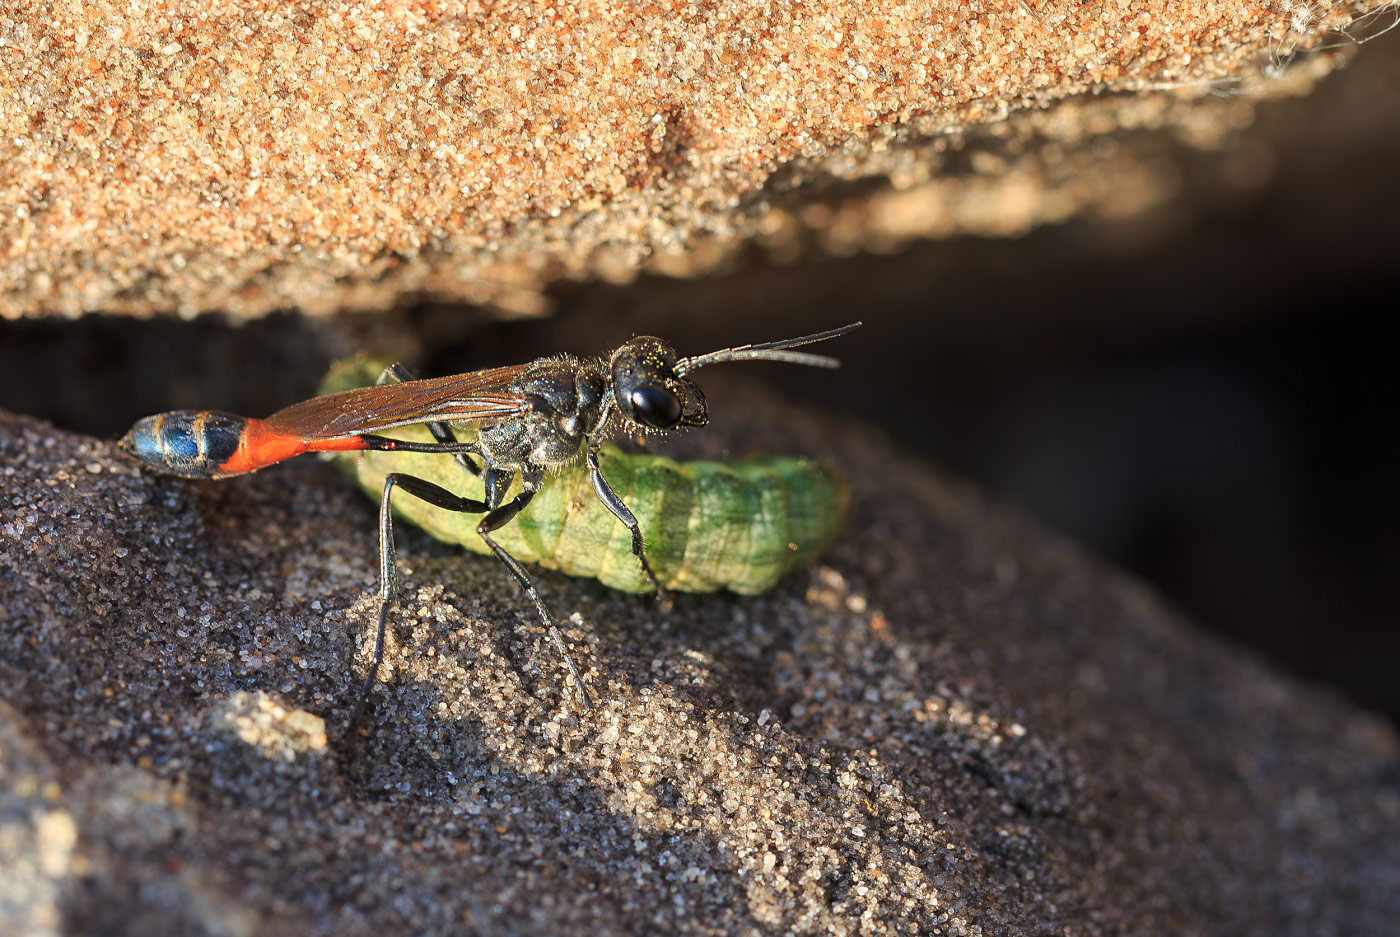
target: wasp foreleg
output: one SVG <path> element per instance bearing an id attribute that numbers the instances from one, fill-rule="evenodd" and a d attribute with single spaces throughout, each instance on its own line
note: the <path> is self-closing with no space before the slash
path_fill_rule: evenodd
<path id="1" fill-rule="evenodd" d="M 586 454 L 591 481 L 596 494 L 614 516 L 628 528 L 631 534 L 632 552 L 639 560 L 644 573 L 653 585 L 658 603 L 666 609 L 670 608 L 673 600 L 669 592 L 662 585 L 652 568 L 644 552 L 643 538 L 636 517 L 611 487 L 602 473 L 596 452 L 591 446 Z"/>

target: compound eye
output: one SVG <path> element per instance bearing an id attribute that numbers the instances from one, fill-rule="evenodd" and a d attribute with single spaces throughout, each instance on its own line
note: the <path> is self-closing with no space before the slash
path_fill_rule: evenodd
<path id="1" fill-rule="evenodd" d="M 644 385 L 633 390 L 628 398 L 637 422 L 652 428 L 666 430 L 675 428 L 680 422 L 683 410 L 681 402 L 675 394 L 666 389 L 651 385 Z"/>

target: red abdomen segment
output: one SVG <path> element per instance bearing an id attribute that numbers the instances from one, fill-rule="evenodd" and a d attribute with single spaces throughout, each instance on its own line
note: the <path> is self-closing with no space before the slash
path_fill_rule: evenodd
<path id="1" fill-rule="evenodd" d="M 359 435 L 330 438 L 307 438 L 279 433 L 269 429 L 263 420 L 247 418 L 224 412 L 182 410 L 159 414 L 139 420 L 119 442 L 120 447 L 150 467 L 162 473 L 187 478 L 218 478 L 250 472 L 308 451 L 337 451 L 363 449 L 365 444 Z"/>

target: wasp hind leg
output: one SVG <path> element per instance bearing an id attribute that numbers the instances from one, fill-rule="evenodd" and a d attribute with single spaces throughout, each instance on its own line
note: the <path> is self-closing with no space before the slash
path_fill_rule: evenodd
<path id="1" fill-rule="evenodd" d="M 379 386 L 391 381 L 404 383 L 416 380 L 416 376 L 399 362 L 386 366 L 375 383 Z M 424 424 L 437 442 L 446 445 L 460 445 L 449 424 L 443 421 L 429 421 Z M 481 468 L 464 451 L 453 451 L 453 455 L 458 464 L 474 476 L 481 476 Z"/>
<path id="2" fill-rule="evenodd" d="M 359 724 L 382 662 L 388 615 L 397 591 L 398 583 L 396 551 L 392 524 L 391 496 L 395 488 L 399 487 L 418 498 L 443 509 L 465 513 L 484 513 L 490 509 L 484 501 L 464 498 L 423 479 L 402 473 L 391 473 L 386 476 L 381 496 L 378 527 L 379 531 L 379 605 L 373 654 L 350 725 L 352 730 Z"/>
<path id="3" fill-rule="evenodd" d="M 391 495 L 396 487 L 440 509 L 469 514 L 486 514 L 477 529 L 485 542 L 510 570 L 535 605 L 555 646 L 579 689 L 585 708 L 590 706 L 589 697 L 561 634 L 551 614 L 520 564 L 489 536 L 489 532 L 504 526 L 528 503 L 538 489 L 540 477 L 526 478 L 527 489 L 509 503 L 493 507 L 485 501 L 463 497 L 424 479 L 403 473 L 392 473 L 386 476 L 381 497 L 379 519 L 379 543 L 380 601 L 372 659 L 351 724 L 352 728 L 359 724 L 382 662 L 388 615 L 398 588 L 397 567 L 391 508 Z M 487 491 L 494 500 L 499 501 L 504 490 L 500 483 L 500 473 L 487 471 Z M 511 478 L 507 474 L 504 480 L 507 487 Z"/>

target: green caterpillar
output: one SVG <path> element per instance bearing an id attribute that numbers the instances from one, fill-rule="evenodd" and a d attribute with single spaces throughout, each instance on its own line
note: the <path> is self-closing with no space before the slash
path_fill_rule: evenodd
<path id="1" fill-rule="evenodd" d="M 661 586 L 677 591 L 704 592 L 727 589 L 748 595 L 770 589 L 782 576 L 811 562 L 838 534 L 849 505 L 849 487 L 833 467 L 808 459 L 783 457 L 745 459 L 729 463 L 698 461 L 682 463 L 658 455 L 625 453 L 609 444 L 599 454 L 604 477 L 639 521 L 647 556 Z M 595 578 L 611 588 L 637 593 L 654 590 L 632 550 L 629 532 L 595 494 L 582 458 L 549 477 L 543 488 L 518 516 L 494 535 L 498 543 L 517 559 L 576 576 Z M 334 456 L 377 501 L 389 472 L 408 473 L 471 498 L 483 498 L 483 482 L 440 454 L 368 451 Z M 437 538 L 485 555 L 491 552 L 476 531 L 478 517 L 443 510 L 418 499 L 396 499 L 394 513 L 424 529 Z M 372 384 L 383 366 L 357 359 L 334 367 L 319 389 L 324 394 Z M 395 430 L 396 438 L 432 443 L 428 429 L 416 424 Z M 458 425 L 458 439 L 470 441 L 473 430 Z M 520 490 L 517 478 L 507 497 Z"/>

